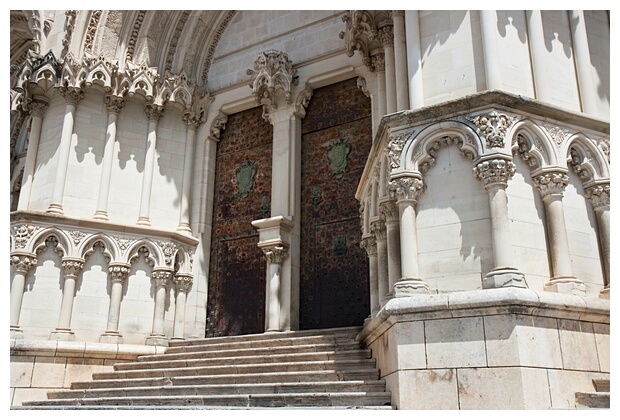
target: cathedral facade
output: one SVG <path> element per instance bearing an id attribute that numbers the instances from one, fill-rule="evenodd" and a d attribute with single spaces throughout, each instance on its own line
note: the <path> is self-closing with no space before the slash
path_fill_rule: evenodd
<path id="1" fill-rule="evenodd" d="M 608 11 L 267 11 L 11 10 L 10 278 L 11 404 L 17 406 L 139 355 L 163 352 L 172 340 L 357 326 L 364 327 L 356 339 L 371 349 L 392 396 L 392 406 L 400 409 L 575 408 L 575 392 L 594 392 L 593 381 L 609 379 L 610 213 L 610 28 Z"/>

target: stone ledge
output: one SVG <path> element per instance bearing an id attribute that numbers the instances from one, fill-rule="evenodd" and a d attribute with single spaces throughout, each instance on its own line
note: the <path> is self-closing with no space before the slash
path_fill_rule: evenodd
<path id="1" fill-rule="evenodd" d="M 382 307 L 374 318 L 364 326 L 363 330 L 355 339 L 370 343 L 397 322 L 413 321 L 507 314 L 519 314 L 610 324 L 610 304 L 609 300 L 592 297 L 586 297 L 516 288 L 499 288 L 431 295 L 420 295 L 391 299 Z"/>
<path id="2" fill-rule="evenodd" d="M 73 342 L 44 340 L 10 339 L 10 356 L 34 356 L 57 357 L 73 357 L 111 359 L 134 360 L 141 355 L 163 354 L 167 347 L 140 345 L 100 343 L 96 342 Z"/>

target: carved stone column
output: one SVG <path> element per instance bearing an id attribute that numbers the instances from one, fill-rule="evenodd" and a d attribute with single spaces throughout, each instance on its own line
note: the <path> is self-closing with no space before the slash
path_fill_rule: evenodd
<path id="1" fill-rule="evenodd" d="M 541 10 L 526 10 L 530 54 L 532 63 L 532 71 L 535 90 L 536 98 L 542 101 L 549 102 L 552 100 L 549 84 L 547 81 L 547 76 L 545 62 L 548 52 L 546 51 L 544 33 Z"/>
<path id="2" fill-rule="evenodd" d="M 114 157 L 114 149 L 116 141 L 117 121 L 118 116 L 121 110 L 124 106 L 124 97 L 109 95 L 105 97 L 105 102 L 108 112 L 108 120 L 101 176 L 100 182 L 97 208 L 93 217 L 102 220 L 108 220 L 108 201 L 110 182 Z"/>
<path id="3" fill-rule="evenodd" d="M 27 152 L 22 181 L 22 185 L 17 210 L 26 210 L 29 202 L 37 157 L 43 117 L 49 105 L 45 102 L 39 101 L 31 101 L 28 106 L 31 114 L 31 125 Z"/>
<path id="4" fill-rule="evenodd" d="M 385 221 L 387 241 L 388 271 L 388 289 L 387 291 L 388 297 L 393 297 L 395 283 L 401 278 L 401 250 L 400 241 L 399 212 L 398 207 L 395 201 L 390 198 L 379 202 L 379 211 L 382 217 Z"/>
<path id="5" fill-rule="evenodd" d="M 371 317 L 375 316 L 379 309 L 378 277 L 378 261 L 376 240 L 374 236 L 371 234 L 363 237 L 360 244 L 361 247 L 366 250 L 369 262 L 369 285 L 370 301 Z"/>
<path id="6" fill-rule="evenodd" d="M 185 311 L 187 294 L 193 283 L 193 275 L 188 273 L 174 275 L 174 283 L 176 294 L 174 319 L 173 340 L 183 340 L 184 338 Z"/>
<path id="7" fill-rule="evenodd" d="M 580 97 L 583 112 L 590 114 L 597 114 L 597 101 L 598 91 L 595 85 L 592 70 L 591 57 L 589 48 L 588 35 L 586 30 L 585 13 L 581 10 L 570 10 L 568 18 L 571 27 L 572 43 Z"/>
<path id="8" fill-rule="evenodd" d="M 400 111 L 409 109 L 408 83 L 407 79 L 408 75 L 407 70 L 407 53 L 405 29 L 405 11 L 401 10 L 392 11 L 394 39 L 395 67 L 396 83 L 396 111 Z"/>
<path id="9" fill-rule="evenodd" d="M 422 58 L 420 36 L 420 28 L 418 10 L 406 10 L 405 14 L 407 53 L 407 70 L 409 85 L 409 109 L 417 109 L 424 106 L 423 82 L 422 71 Z"/>
<path id="10" fill-rule="evenodd" d="M 168 339 L 164 332 L 164 323 L 166 299 L 168 286 L 173 274 L 172 270 L 165 268 L 157 268 L 152 271 L 152 280 L 154 281 L 156 288 L 154 303 L 154 311 L 152 333 L 146 340 L 146 345 L 153 345 L 168 346 Z"/>
<path id="11" fill-rule="evenodd" d="M 182 189 L 180 211 L 180 219 L 177 231 L 191 234 L 192 233 L 189 222 L 190 209 L 191 181 L 194 152 L 194 146 L 197 128 L 202 121 L 200 119 L 194 112 L 184 114 L 183 119 L 186 125 L 186 139 L 184 160 Z"/>
<path id="12" fill-rule="evenodd" d="M 383 116 L 387 114 L 386 91 L 386 85 L 385 62 L 385 54 L 382 52 L 375 52 L 371 58 L 373 67 L 375 71 L 377 79 L 377 108 L 378 118 L 374 121 L 376 121 L 377 125 Z"/>
<path id="13" fill-rule="evenodd" d="M 13 268 L 13 279 L 10 290 L 10 324 L 11 338 L 23 338 L 23 333 L 19 326 L 19 321 L 23 299 L 25 280 L 29 270 L 37 265 L 37 260 L 34 254 L 22 252 L 11 253 L 10 263 Z"/>
<path id="14" fill-rule="evenodd" d="M 388 298 L 389 283 L 388 276 L 387 238 L 385 221 L 380 220 L 372 221 L 371 228 L 371 233 L 375 236 L 377 249 L 377 280 L 378 302 L 378 306 L 381 307 Z"/>
<path id="15" fill-rule="evenodd" d="M 281 244 L 262 248 L 268 264 L 267 301 L 267 314 L 266 331 L 274 332 L 275 331 L 281 331 L 280 320 L 282 295 L 281 297 L 281 278 L 282 264 L 288 257 L 288 248 L 285 244 Z"/>
<path id="16" fill-rule="evenodd" d="M 149 216 L 152 187 L 156 150 L 156 143 L 157 137 L 156 132 L 159 120 L 164 115 L 164 108 L 162 105 L 150 104 L 145 105 L 145 112 L 148 118 L 148 129 L 147 144 L 145 160 L 145 166 L 143 174 L 142 186 L 139 215 L 137 222 L 138 225 L 150 226 L 150 220 Z"/>
<path id="17" fill-rule="evenodd" d="M 392 198 L 396 198 L 399 210 L 401 253 L 401 271 L 402 276 L 400 280 L 394 284 L 394 298 L 409 296 L 421 293 L 429 293 L 429 285 L 420 278 L 418 260 L 417 232 L 416 217 L 416 209 L 417 199 L 426 189 L 421 174 L 417 173 L 405 173 L 392 178 L 388 185 L 388 190 Z"/>
<path id="18" fill-rule="evenodd" d="M 118 330 L 123 286 L 130 272 L 130 265 L 125 263 L 113 263 L 109 265 L 108 271 L 111 279 L 111 287 L 109 309 L 108 313 L 106 331 L 100 336 L 100 342 L 109 343 L 114 343 L 118 344 L 122 343 L 122 336 Z"/>
<path id="19" fill-rule="evenodd" d="M 66 105 L 58 156 L 58 160 L 56 174 L 51 202 L 47 211 L 56 214 L 64 215 L 63 205 L 62 205 L 69 158 L 70 157 L 72 136 L 74 125 L 74 118 L 78 102 L 84 97 L 83 91 L 78 88 L 68 87 L 60 87 L 59 91 L 65 99 Z"/>
<path id="20" fill-rule="evenodd" d="M 515 174 L 516 166 L 509 158 L 497 157 L 478 162 L 473 171 L 477 178 L 483 182 L 488 194 L 490 210 L 492 241 L 494 256 L 494 269 L 486 275 L 483 281 L 483 288 L 516 287 L 526 288 L 525 276 L 513 267 L 506 191 L 507 181 Z"/>
<path id="21" fill-rule="evenodd" d="M 385 78 L 386 100 L 386 109 L 387 115 L 397 111 L 396 92 L 395 61 L 394 52 L 394 41 L 393 28 L 391 25 L 387 25 L 379 30 L 379 36 L 381 44 L 384 50 L 385 66 Z"/>
<path id="22" fill-rule="evenodd" d="M 497 41 L 497 19 L 495 10 L 480 10 L 480 17 L 482 42 L 487 90 L 496 90 L 502 88 L 501 81 L 501 73 Z"/>
<path id="23" fill-rule="evenodd" d="M 64 273 L 64 279 L 61 306 L 58 327 L 51 334 L 50 339 L 55 340 L 74 341 L 74 333 L 71 329 L 71 322 L 73 306 L 75 295 L 77 278 L 82 270 L 84 265 L 84 259 L 72 257 L 64 257 L 62 260 L 62 269 Z"/>
<path id="24" fill-rule="evenodd" d="M 585 296 L 586 289 L 584 283 L 572 274 L 571 259 L 569 249 L 562 202 L 563 192 L 568 184 L 568 176 L 565 170 L 559 169 L 548 171 L 538 171 L 533 174 L 534 184 L 541 194 L 545 209 L 546 222 L 549 241 L 550 255 L 552 270 L 552 276 L 549 283 L 545 284 L 545 290 L 563 293 L 571 293 Z"/>
<path id="25" fill-rule="evenodd" d="M 610 183 L 608 182 L 600 183 L 590 186 L 585 189 L 586 195 L 592 205 L 597 219 L 598 237 L 601 248 L 603 263 L 605 274 L 605 285 L 600 293 L 600 297 L 609 299 L 610 295 L 610 240 Z"/>

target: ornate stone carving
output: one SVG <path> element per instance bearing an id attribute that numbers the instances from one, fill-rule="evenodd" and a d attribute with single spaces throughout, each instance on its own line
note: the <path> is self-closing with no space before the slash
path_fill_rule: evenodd
<path id="1" fill-rule="evenodd" d="M 221 130 L 225 130 L 227 121 L 228 120 L 228 116 L 220 111 L 218 115 L 214 120 L 212 124 L 211 130 L 211 134 L 217 139 L 219 139 L 221 134 Z"/>
<path id="2" fill-rule="evenodd" d="M 62 41 L 63 49 L 61 53 L 61 58 L 67 53 L 71 40 L 73 32 L 75 25 L 75 20 L 77 12 L 76 10 L 66 10 L 65 13 L 66 18 L 64 27 L 65 35 Z"/>
<path id="3" fill-rule="evenodd" d="M 367 86 L 366 79 L 360 76 L 360 77 L 357 78 L 357 87 L 362 90 L 362 91 L 366 97 L 370 98 L 370 93 L 368 90 Z"/>
<path id="4" fill-rule="evenodd" d="M 585 189 L 585 194 L 586 198 L 590 200 L 594 209 L 602 207 L 606 207 L 610 206 L 610 184 L 600 184 L 598 185 L 592 186 Z"/>
<path id="5" fill-rule="evenodd" d="M 385 241 L 387 238 L 387 234 L 386 229 L 385 222 L 381 220 L 378 220 L 371 223 L 371 231 L 377 241 Z"/>
<path id="6" fill-rule="evenodd" d="M 163 252 L 165 264 L 169 267 L 172 263 L 172 260 L 175 253 L 177 249 L 177 245 L 171 242 L 158 241 L 157 243 Z"/>
<path id="7" fill-rule="evenodd" d="M 377 254 L 376 238 L 373 236 L 369 236 L 364 238 L 363 238 L 360 243 L 360 247 L 364 249 L 369 257 Z"/>
<path id="8" fill-rule="evenodd" d="M 21 225 L 15 228 L 15 237 L 14 235 L 15 243 L 15 249 L 21 249 L 25 248 L 28 241 L 32 236 L 39 228 L 39 226 L 33 225 Z"/>
<path id="9" fill-rule="evenodd" d="M 302 92 L 298 96 L 296 101 L 295 110 L 295 115 L 300 118 L 305 118 L 306 114 L 306 109 L 308 106 L 313 93 L 313 91 L 310 87 L 306 86 Z"/>
<path id="10" fill-rule="evenodd" d="M 10 262 L 15 272 L 26 275 L 31 268 L 36 267 L 37 263 L 37 260 L 34 255 L 26 254 L 12 254 L 10 257 Z"/>
<path id="11" fill-rule="evenodd" d="M 85 39 L 84 47 L 84 51 L 93 53 L 93 46 L 96 33 L 99 23 L 100 18 L 103 11 L 101 10 L 94 10 L 91 15 L 87 29 Z"/>
<path id="12" fill-rule="evenodd" d="M 177 292 L 183 292 L 187 293 L 193 283 L 193 276 L 190 274 L 176 274 L 174 277 L 174 285 Z"/>
<path id="13" fill-rule="evenodd" d="M 395 222 L 399 220 L 399 211 L 395 201 L 390 200 L 388 201 L 384 201 L 379 204 L 379 212 L 382 217 L 387 223 L 391 222 Z"/>
<path id="14" fill-rule="evenodd" d="M 194 111 L 186 111 L 183 115 L 182 119 L 187 126 L 196 128 L 205 121 L 204 120 L 204 119 Z"/>
<path id="15" fill-rule="evenodd" d="M 84 260 L 75 258 L 67 259 L 62 260 L 62 266 L 65 276 L 72 277 L 77 277 L 83 268 L 84 264 Z"/>
<path id="16" fill-rule="evenodd" d="M 504 138 L 507 131 L 517 120 L 517 118 L 509 116 L 505 114 L 492 111 L 486 114 L 482 114 L 474 118 L 467 118 L 476 125 L 485 139 L 488 147 L 504 147 Z"/>
<path id="17" fill-rule="evenodd" d="M 151 275 L 151 279 L 155 282 L 156 287 L 166 287 L 169 283 L 172 278 L 173 274 L 172 271 L 166 270 L 153 270 Z"/>
<path id="18" fill-rule="evenodd" d="M 28 103 L 28 108 L 32 116 L 35 117 L 43 118 L 45 113 L 46 112 L 48 108 L 48 104 L 44 102 L 40 101 L 37 101 L 33 100 Z"/>
<path id="19" fill-rule="evenodd" d="M 372 55 L 371 59 L 372 67 L 374 71 L 384 72 L 385 70 L 385 54 L 381 52 L 382 53 L 377 53 L 373 55 Z"/>
<path id="20" fill-rule="evenodd" d="M 597 145 L 606 157 L 609 164 L 610 162 L 610 143 L 609 139 L 597 138 L 596 141 Z"/>
<path id="21" fill-rule="evenodd" d="M 389 165 L 390 171 L 399 168 L 401 164 L 401 155 L 404 144 L 406 140 L 404 134 L 400 134 L 395 136 L 390 136 L 388 139 L 388 144 L 386 148 L 386 153 L 389 161 Z M 414 131 L 411 131 L 407 137 L 410 138 L 414 135 Z"/>
<path id="22" fill-rule="evenodd" d="M 408 176 L 403 176 L 389 181 L 387 189 L 392 199 L 403 200 L 416 200 L 427 189 L 422 179 L 418 177 Z"/>
<path id="23" fill-rule="evenodd" d="M 568 175 L 564 173 L 556 172 L 549 173 L 545 173 L 534 177 L 533 181 L 535 186 L 540 192 L 543 197 L 550 195 L 557 194 L 562 195 L 569 181 Z"/>
<path id="24" fill-rule="evenodd" d="M 509 179 L 513 176 L 516 170 L 516 166 L 511 160 L 498 158 L 499 159 L 491 159 L 479 163 L 473 168 L 473 172 L 478 180 L 482 180 L 485 186 L 495 183 L 501 183 L 506 184 Z"/>
<path id="25" fill-rule="evenodd" d="M 174 55 L 175 54 L 179 39 L 182 32 L 185 24 L 191 12 L 185 9 L 181 14 L 176 26 L 171 40 L 168 48 L 165 65 L 165 70 L 172 70 L 172 63 Z"/>
<path id="26" fill-rule="evenodd" d="M 122 251 L 124 252 L 128 247 L 132 241 L 131 240 L 127 238 L 123 238 L 118 236 L 113 236 L 113 238 L 116 242 L 121 250 Z"/>
<path id="27" fill-rule="evenodd" d="M 393 26 L 389 25 L 387 25 L 382 28 L 378 30 L 378 35 L 379 41 L 383 46 L 388 45 L 393 45 L 394 41 Z"/>
<path id="28" fill-rule="evenodd" d="M 164 113 L 164 106 L 155 104 L 153 103 L 147 103 L 145 106 L 145 112 L 150 123 L 151 122 L 158 122 L 163 115 Z"/>
<path id="29" fill-rule="evenodd" d="M 586 160 L 580 151 L 573 147 L 570 151 L 570 164 L 574 171 L 580 178 L 584 182 L 592 179 L 593 175 L 586 165 L 583 164 L 587 161 Z"/>
<path id="30" fill-rule="evenodd" d="M 518 152 L 522 158 L 531 168 L 535 168 L 540 166 L 540 163 L 536 157 L 529 153 L 531 149 L 529 144 L 526 138 L 521 134 L 516 135 L 516 141 L 518 148 Z"/>
<path id="31" fill-rule="evenodd" d="M 347 50 L 347 56 L 352 57 L 357 50 L 361 55 L 363 64 L 372 72 L 379 70 L 371 58 L 372 55 L 376 53 L 378 49 L 382 48 L 381 42 L 383 37 L 390 36 L 386 33 L 390 30 L 380 32 L 379 27 L 391 26 L 392 21 L 387 12 L 383 11 L 351 10 L 341 18 L 345 24 L 345 31 L 339 33 L 339 37 L 345 41 L 345 46 Z"/>
<path id="32" fill-rule="evenodd" d="M 209 48 L 202 67 L 201 78 L 202 83 L 206 85 L 210 66 L 215 50 L 224 31 L 237 12 L 233 10 L 229 10 L 231 11 L 226 11 L 226 14 L 220 25 L 214 35 L 212 42 L 209 43 Z"/>
<path id="33" fill-rule="evenodd" d="M 277 245 L 268 247 L 261 248 L 264 254 L 268 263 L 278 264 L 282 264 L 288 257 L 288 247 L 281 245 Z"/>
<path id="34" fill-rule="evenodd" d="M 250 84 L 257 105 L 263 105 L 263 117 L 269 121 L 269 113 L 273 110 L 277 109 L 276 94 L 279 91 L 283 91 L 285 97 L 286 103 L 291 104 L 292 102 L 291 95 L 292 87 L 296 82 L 295 78 L 296 72 L 286 53 L 275 50 L 269 50 L 259 54 L 253 69 L 248 69 L 247 74 L 251 76 L 252 80 Z"/>
<path id="35" fill-rule="evenodd" d="M 236 182 L 238 189 L 238 194 L 245 198 L 248 196 L 252 189 L 253 185 L 253 181 L 254 177 L 257 172 L 257 167 L 255 163 L 250 161 L 246 161 L 238 166 L 235 172 L 236 178 Z"/>
<path id="36" fill-rule="evenodd" d="M 73 240 L 74 244 L 79 244 L 86 235 L 84 232 L 80 231 L 69 231 L 68 233 L 71 237 Z"/>
<path id="37" fill-rule="evenodd" d="M 112 282 L 118 282 L 123 283 L 127 279 L 130 272 L 130 266 L 127 264 L 111 264 L 108 268 L 108 272 L 110 275 Z"/>
<path id="38" fill-rule="evenodd" d="M 553 140 L 557 145 L 561 145 L 568 137 L 571 134 L 568 131 L 556 126 L 550 125 L 544 125 L 545 128 Z"/>
<path id="39" fill-rule="evenodd" d="M 126 58 L 128 61 L 132 60 L 138 36 L 147 11 L 146 10 L 142 10 L 137 12 L 138 13 L 134 22 L 132 30 L 131 35 L 127 44 Z"/>
<path id="40" fill-rule="evenodd" d="M 58 90 L 64 98 L 67 104 L 77 106 L 78 102 L 84 98 L 84 92 L 79 88 L 75 87 L 61 86 Z"/>
<path id="41" fill-rule="evenodd" d="M 327 155 L 331 171 L 329 176 L 334 176 L 337 178 L 341 178 L 346 171 L 347 160 L 350 149 L 351 149 L 347 139 L 341 138 L 342 139 L 335 140 L 330 143 L 327 149 Z"/>
<path id="42" fill-rule="evenodd" d="M 122 96 L 112 95 L 106 95 L 105 100 L 105 104 L 108 112 L 112 113 L 119 114 L 121 110 L 125 105 L 125 101 Z"/>

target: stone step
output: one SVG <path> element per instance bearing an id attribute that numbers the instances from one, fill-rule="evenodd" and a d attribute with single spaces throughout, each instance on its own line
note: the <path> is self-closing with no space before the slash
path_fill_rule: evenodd
<path id="1" fill-rule="evenodd" d="M 188 354 L 194 352 L 227 351 L 233 352 L 238 351 L 247 351 L 251 350 L 258 351 L 278 350 L 283 349 L 322 347 L 326 348 L 330 347 L 337 348 L 363 348 L 359 343 L 352 338 L 343 337 L 310 336 L 308 337 L 278 338 L 278 339 L 236 342 L 224 342 L 195 344 L 183 346 L 170 347 L 166 349 L 166 355 L 179 354 Z"/>
<path id="2" fill-rule="evenodd" d="M 191 359 L 183 358 L 178 358 L 171 360 L 137 361 L 137 362 L 116 363 L 113 368 L 117 370 L 158 369 L 167 368 L 171 368 L 215 366 L 227 365 L 233 363 L 238 365 L 245 364 L 272 363 L 283 363 L 307 361 L 347 360 L 350 361 L 367 359 L 371 357 L 371 353 L 370 349 L 356 349 L 358 350 L 334 351 L 284 354 L 251 355 L 249 356 L 227 357 L 208 357 Z"/>
<path id="3" fill-rule="evenodd" d="M 341 381 L 282 383 L 243 384 L 209 385 L 189 385 L 179 386 L 171 385 L 135 387 L 88 389 L 80 389 L 51 391 L 47 393 L 49 399 L 75 399 L 92 398 L 162 396 L 191 395 L 224 395 L 247 394 L 252 395 L 261 394 L 304 393 L 329 393 L 352 392 L 385 392 L 385 380 L 358 380 L 356 381 Z"/>
<path id="4" fill-rule="evenodd" d="M 376 380 L 380 378 L 379 370 L 373 367 L 369 369 L 343 371 L 339 372 L 332 370 L 266 373 L 234 374 L 199 376 L 176 376 L 153 378 L 105 379 L 71 383 L 71 389 L 86 389 L 132 387 L 161 386 L 171 385 L 178 386 L 194 385 L 239 384 L 253 384 L 278 382 L 285 383 L 335 381 Z"/>
<path id="5" fill-rule="evenodd" d="M 143 378 L 182 376 L 193 376 L 212 375 L 285 372 L 296 372 L 312 370 L 318 370 L 343 371 L 375 368 L 376 364 L 374 359 L 364 359 L 351 361 L 343 360 L 310 361 L 279 363 L 270 363 L 248 364 L 241 365 L 235 364 L 215 366 L 193 366 L 181 368 L 144 369 L 128 370 L 117 370 L 110 372 L 93 373 L 93 379 L 97 380 L 102 379 Z"/>
<path id="6" fill-rule="evenodd" d="M 359 392 L 319 393 L 250 394 L 228 395 L 189 395 L 167 396 L 136 397 L 84 398 L 54 399 L 41 401 L 23 402 L 24 406 L 39 406 L 44 405 L 49 407 L 72 406 L 166 406 L 172 405 L 179 406 L 183 405 L 192 406 L 210 406 L 214 405 L 224 407 L 234 406 L 251 408 L 256 407 L 322 407 L 345 406 L 385 406 L 390 405 L 391 397 L 389 392 Z"/>
<path id="7" fill-rule="evenodd" d="M 174 340 L 169 343 L 169 349 L 181 346 L 189 346 L 206 344 L 227 343 L 238 343 L 248 341 L 256 341 L 291 338 L 314 336 L 335 337 L 346 337 L 354 339 L 362 329 L 361 327 L 343 327 L 336 328 L 309 330 L 265 333 L 231 336 L 212 337 L 196 339 L 182 340 Z"/>
<path id="8" fill-rule="evenodd" d="M 596 391 L 599 392 L 610 392 L 610 379 L 608 378 L 606 379 L 593 379 L 593 383 Z"/>

